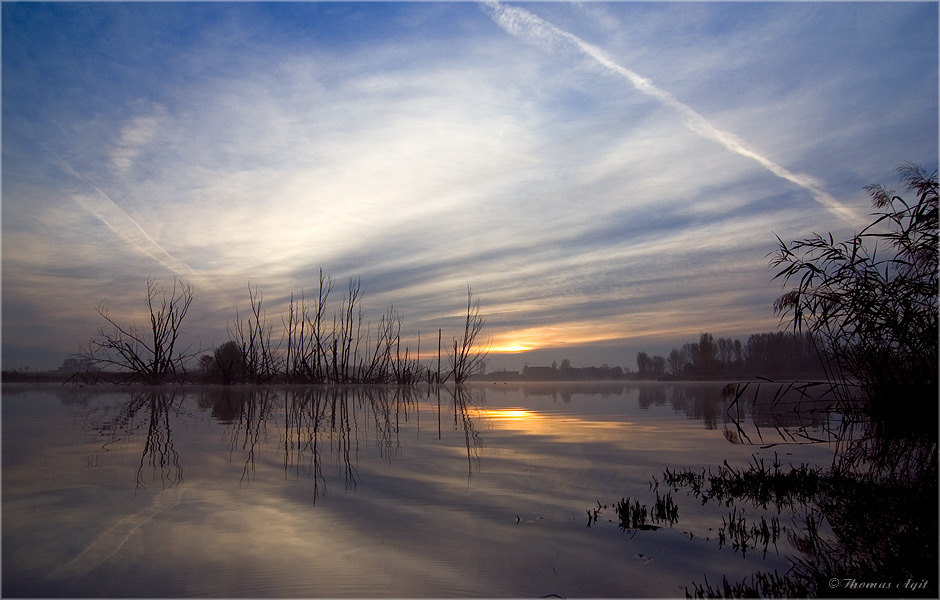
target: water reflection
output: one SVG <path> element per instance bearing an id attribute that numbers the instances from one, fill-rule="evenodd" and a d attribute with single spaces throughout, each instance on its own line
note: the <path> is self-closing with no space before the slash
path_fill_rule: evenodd
<path id="1" fill-rule="evenodd" d="M 937 434 L 914 426 L 900 434 L 877 420 L 852 418 L 831 412 L 836 399 L 808 394 L 806 388 L 785 383 L 762 397 L 775 412 L 775 418 L 767 418 L 756 401 L 751 403 L 758 441 L 765 447 L 826 443 L 836 448 L 830 467 L 783 464 L 777 455 L 770 465 L 755 457 L 747 468 L 735 469 L 726 462 L 714 468 L 664 470 L 664 482 L 675 491 L 684 490 L 705 504 L 713 502 L 732 508 L 719 529 L 719 546 L 728 544 L 741 553 L 762 547 L 764 554 L 785 534 L 795 554 L 788 556 L 791 566 L 785 573 L 758 571 L 740 582 L 723 578 L 722 583 L 695 582 L 688 593 L 697 597 L 738 596 L 918 596 L 937 597 L 936 573 L 938 533 L 937 506 Z M 737 415 L 732 417 L 735 428 L 726 436 L 734 443 L 754 444 Z M 746 515 L 748 510 L 770 508 L 772 515 L 758 514 L 760 521 Z M 781 422 L 781 407 L 787 407 L 789 416 Z M 780 515 L 787 515 L 790 525 L 780 524 Z"/>
<path id="2" fill-rule="evenodd" d="M 637 408 L 646 411 L 658 406 L 700 421 L 707 431 L 724 427 L 724 438 L 736 444 L 760 443 L 765 448 L 781 443 L 817 443 L 844 439 L 844 433 L 832 434 L 832 414 L 824 409 L 793 411 L 789 402 L 755 403 L 722 394 L 720 383 L 635 384 L 589 383 L 568 384 L 527 384 L 495 387 L 485 386 L 214 386 L 185 391 L 181 388 L 150 388 L 132 391 L 116 404 L 92 404 L 85 418 L 85 426 L 107 440 L 101 447 L 102 451 L 143 431 L 144 439 L 136 483 L 138 489 L 158 481 L 164 487 L 180 484 L 184 471 L 174 442 L 172 420 L 182 418 L 184 395 L 195 394 L 197 406 L 225 427 L 225 441 L 230 462 L 242 464 L 239 485 L 246 488 L 257 475 L 259 453 L 279 447 L 285 476 L 310 478 L 314 484 L 311 499 L 315 502 L 329 488 L 323 465 L 324 458 L 341 467 L 343 491 L 355 490 L 361 478 L 356 467 L 362 451 L 360 437 L 370 438 L 384 460 L 391 461 L 401 453 L 401 426 L 412 425 L 420 431 L 420 403 L 436 412 L 436 431 L 439 441 L 447 428 L 463 436 L 468 478 L 479 465 L 480 449 L 486 446 L 478 422 L 482 418 L 494 423 L 506 420 L 504 412 L 485 411 L 487 393 L 498 397 L 515 394 L 531 399 L 548 398 L 568 406 L 574 397 L 617 399 L 635 394 Z M 518 420 L 534 426 L 547 415 L 525 410 Z M 88 390 L 63 397 L 63 402 L 88 404 Z M 533 428 L 528 432 L 563 433 L 561 424 Z M 777 434 L 775 439 L 767 439 L 768 430 Z M 97 457 L 87 459 L 93 465 Z"/>
<path id="3" fill-rule="evenodd" d="M 46 401 L 12 403 L 4 387 L 4 417 L 36 412 L 4 432 L 4 567 L 16 575 L 3 589 L 47 595 L 456 596 L 666 596 L 723 593 L 743 582 L 786 593 L 783 576 L 798 559 L 831 568 L 825 552 L 851 552 L 857 562 L 877 559 L 891 550 L 914 565 L 911 548 L 930 549 L 923 540 L 937 529 L 928 519 L 909 519 L 910 505 L 935 492 L 912 468 L 935 460 L 935 444 L 900 445 L 896 437 L 877 442 L 864 424 L 820 408 L 796 412 L 789 398 L 770 403 L 721 396 L 722 384 L 641 384 L 617 382 L 591 385 L 352 386 L 235 386 L 42 392 Z M 896 537 L 909 547 L 872 550 L 877 531 L 905 526 L 914 534 Z M 42 563 L 33 560 L 52 539 L 63 540 Z M 34 427 L 41 445 L 25 434 L 11 437 L 13 427 Z M 74 417 L 83 427 L 78 431 L 60 425 Z M 143 580 L 162 587 L 133 587 Z"/>
<path id="4" fill-rule="evenodd" d="M 454 419 L 453 424 L 454 430 L 463 433 L 464 441 L 467 452 L 468 472 L 468 478 L 472 476 L 474 464 L 479 461 L 479 450 L 483 445 L 482 439 L 474 424 L 473 415 L 478 407 L 483 407 L 485 400 L 485 394 L 482 389 L 472 390 L 463 386 L 458 386 L 450 389 L 450 393 Z M 438 406 L 440 406 L 440 388 L 437 392 Z M 438 409 L 439 420 L 441 413 Z"/>
<path id="5" fill-rule="evenodd" d="M 97 408 L 87 415 L 86 426 L 98 433 L 102 451 L 109 452 L 111 447 L 127 441 L 140 430 L 144 430 L 144 441 L 135 483 L 137 490 L 159 482 L 162 488 L 178 485 L 183 481 L 183 470 L 179 460 L 179 454 L 174 445 L 171 416 L 178 417 L 183 409 L 183 394 L 173 389 L 168 390 L 148 388 L 131 392 L 128 400 L 120 404 Z M 97 464 L 97 458 L 88 457 L 89 467 Z"/>
<path id="6" fill-rule="evenodd" d="M 520 385 L 508 386 L 503 386 L 503 392 L 507 389 L 522 393 L 524 397 L 549 397 L 555 400 L 560 400 L 566 404 L 570 403 L 575 395 L 582 396 L 598 396 L 605 398 L 623 396 L 631 391 L 635 386 L 631 384 L 606 381 L 580 381 L 578 382 L 528 382 Z"/>
<path id="7" fill-rule="evenodd" d="M 462 435 L 466 454 L 468 478 L 478 464 L 482 438 L 475 422 L 485 401 L 485 390 L 460 386 L 303 386 L 277 387 L 253 386 L 239 387 L 224 386 L 199 389 L 194 392 L 197 406 L 225 427 L 224 440 L 230 462 L 242 464 L 239 487 L 248 487 L 257 474 L 259 454 L 279 447 L 285 476 L 310 478 L 313 483 L 311 501 L 315 502 L 329 489 L 323 463 L 325 457 L 341 467 L 344 491 L 354 491 L 360 479 L 356 466 L 361 456 L 361 437 L 371 438 L 373 446 L 386 461 L 393 461 L 401 452 L 400 430 L 413 420 L 420 431 L 419 401 L 436 407 L 436 434 L 440 440 L 445 426 Z M 105 440 L 100 447 L 104 453 L 113 445 L 143 434 L 142 452 L 135 485 L 140 488 L 157 481 L 166 487 L 180 484 L 184 478 L 180 457 L 174 445 L 172 419 L 182 417 L 183 391 L 177 388 L 149 388 L 144 391 L 134 391 L 115 404 L 93 404 L 85 415 L 83 426 Z M 88 458 L 89 464 L 97 463 L 97 456 Z M 146 467 L 151 467 L 149 481 Z"/>

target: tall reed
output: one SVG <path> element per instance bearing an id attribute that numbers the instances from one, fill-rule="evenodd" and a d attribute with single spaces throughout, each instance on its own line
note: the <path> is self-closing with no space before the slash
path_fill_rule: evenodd
<path id="1" fill-rule="evenodd" d="M 876 212 L 872 223 L 844 243 L 835 241 L 832 235 L 816 235 L 787 244 L 778 238 L 779 247 L 770 264 L 779 269 L 774 278 L 795 285 L 775 302 L 774 310 L 797 331 L 806 330 L 823 343 L 825 354 L 829 359 L 829 377 L 832 382 L 857 381 L 869 399 L 869 409 L 882 413 L 889 411 L 895 398 L 902 397 L 908 403 L 937 412 L 938 343 L 938 172 L 929 173 L 910 163 L 896 168 L 908 191 L 917 194 L 917 201 L 911 203 L 880 185 L 866 186 Z"/>

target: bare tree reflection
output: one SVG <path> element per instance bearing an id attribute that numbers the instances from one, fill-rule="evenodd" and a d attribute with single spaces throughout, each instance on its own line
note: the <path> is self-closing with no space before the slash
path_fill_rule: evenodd
<path id="1" fill-rule="evenodd" d="M 104 440 L 100 448 L 108 453 L 115 444 L 129 441 L 132 436 L 142 430 L 146 432 L 136 477 L 135 489 L 139 490 L 159 480 L 163 488 L 179 485 L 183 478 L 183 470 L 179 460 L 179 455 L 174 445 L 171 416 L 179 416 L 182 410 L 183 395 L 174 388 L 166 389 L 141 389 L 131 393 L 129 399 L 112 406 L 93 408 L 87 414 L 85 427 L 95 430 Z M 88 464 L 97 464 L 97 459 L 87 460 Z M 146 472 L 150 468 L 149 479 Z"/>
<path id="2" fill-rule="evenodd" d="M 388 463 L 402 455 L 402 432 L 410 431 L 420 438 L 420 411 L 438 411 L 438 439 L 442 439 L 451 415 L 441 416 L 451 410 L 453 431 L 461 435 L 470 475 L 478 464 L 482 439 L 474 424 L 478 408 L 485 400 L 482 389 L 434 384 L 421 386 L 362 385 L 263 386 L 222 386 L 192 390 L 158 388 L 116 392 L 118 401 L 99 403 L 90 400 L 100 395 L 80 396 L 82 427 L 96 431 L 104 452 L 143 433 L 142 448 L 136 470 L 135 489 L 142 489 L 159 482 L 164 488 L 182 483 L 183 471 L 173 433 L 177 417 L 183 416 L 186 396 L 223 426 L 222 442 L 231 463 L 240 466 L 239 487 L 246 487 L 262 475 L 265 451 L 282 455 L 284 478 L 309 478 L 313 481 L 312 499 L 315 504 L 328 490 L 332 472 L 342 478 L 344 491 L 355 491 L 361 478 L 358 466 L 366 444 Z M 85 458 L 89 469 L 97 463 L 97 455 Z M 69 392 L 69 401 L 75 402 L 76 394 Z"/>
<path id="3" fill-rule="evenodd" d="M 468 478 L 472 477 L 474 463 L 479 464 L 479 450 L 483 445 L 481 436 L 474 426 L 472 411 L 474 407 L 482 406 L 484 402 L 484 392 L 482 388 L 476 390 L 476 402 L 474 402 L 474 393 L 470 388 L 460 385 L 450 388 L 454 415 L 453 430 L 463 433 L 467 455 L 468 467 Z"/>
<path id="4" fill-rule="evenodd" d="M 325 424 L 327 403 L 324 398 L 323 387 L 291 389 L 287 392 L 284 409 L 285 423 L 283 436 L 285 477 L 289 477 L 292 471 L 295 478 L 299 478 L 303 470 L 313 477 L 313 503 L 326 491 L 326 482 L 321 462 L 320 436 Z"/>
<path id="5" fill-rule="evenodd" d="M 345 491 L 355 490 L 358 479 L 357 464 L 359 456 L 357 410 L 361 396 L 361 388 L 348 388 L 337 386 L 330 386 L 329 391 L 330 422 L 329 437 L 331 451 L 342 464 Z"/>
<path id="6" fill-rule="evenodd" d="M 245 453 L 245 462 L 240 480 L 240 485 L 244 485 L 250 482 L 255 473 L 256 453 L 260 451 L 259 441 L 266 441 L 268 419 L 273 408 L 273 401 L 274 391 L 266 388 L 247 388 L 242 400 L 238 405 L 238 415 L 232 427 L 231 454 L 240 445 L 241 451 Z"/>
<path id="7" fill-rule="evenodd" d="M 363 389 L 363 393 L 369 403 L 374 420 L 374 426 L 376 434 L 376 442 L 380 455 L 389 461 L 400 455 L 401 449 L 400 431 L 403 421 L 407 423 L 412 415 L 417 419 L 419 412 L 417 406 L 417 392 L 413 386 L 396 386 L 386 387 L 368 387 Z"/>
<path id="8" fill-rule="evenodd" d="M 285 477 L 292 473 L 296 478 L 305 473 L 312 476 L 314 483 L 313 502 L 317 501 L 327 490 L 327 480 L 323 469 L 324 447 L 342 471 L 345 491 L 355 490 L 360 479 L 357 466 L 360 455 L 360 434 L 368 430 L 365 412 L 372 417 L 371 422 L 380 455 L 390 461 L 400 452 L 399 431 L 401 420 L 409 418 L 409 413 L 417 411 L 413 389 L 406 387 L 384 386 L 315 386 L 310 388 L 294 389 L 286 391 L 285 410 L 285 424 L 283 437 Z"/>
<path id="9" fill-rule="evenodd" d="M 146 397 L 145 402 L 149 411 L 149 420 L 146 439 L 137 476 L 137 488 L 146 487 L 144 476 L 145 464 L 151 467 L 150 483 L 155 482 L 158 473 L 163 488 L 182 483 L 183 470 L 179 463 L 179 456 L 174 446 L 170 421 L 170 412 L 179 410 L 182 397 L 173 392 L 152 391 L 144 394 Z"/>

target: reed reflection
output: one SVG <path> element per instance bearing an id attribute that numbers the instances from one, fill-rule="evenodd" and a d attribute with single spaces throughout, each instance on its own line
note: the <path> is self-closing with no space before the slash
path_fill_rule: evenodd
<path id="1" fill-rule="evenodd" d="M 654 406 L 670 406 L 673 411 L 702 422 L 707 430 L 725 429 L 725 437 L 733 442 L 739 439 L 750 442 L 750 436 L 756 434 L 758 440 L 765 443 L 761 436 L 768 431 L 780 433 L 781 439 L 791 442 L 797 441 L 799 434 L 811 438 L 814 431 L 825 429 L 833 418 L 834 398 L 814 397 L 811 403 L 794 385 L 770 382 L 753 382 L 754 386 L 763 390 L 766 394 L 735 395 L 731 387 L 719 382 L 683 382 L 671 384 L 639 384 L 638 389 L 638 407 L 646 411 Z M 822 439 L 812 438 L 813 443 L 834 440 L 833 435 Z"/>
<path id="2" fill-rule="evenodd" d="M 824 398 L 795 394 L 791 386 L 782 386 L 771 396 L 773 405 L 792 405 L 792 411 L 824 423 L 819 431 L 812 431 L 796 417 L 791 425 L 774 424 L 770 433 L 757 426 L 757 442 L 742 434 L 734 438 L 735 443 L 760 443 L 764 448 L 777 445 L 825 443 L 834 448 L 832 464 L 826 468 L 804 465 L 783 465 L 778 456 L 770 465 L 756 457 L 746 468 L 734 469 L 726 463 L 714 469 L 665 471 L 663 481 L 677 491 L 683 488 L 704 503 L 716 502 L 733 508 L 727 521 L 723 520 L 719 540 L 743 552 L 762 543 L 764 552 L 784 534 L 796 553 L 788 557 L 793 567 L 785 574 L 757 572 L 745 581 L 731 582 L 724 580 L 721 585 L 695 582 L 690 593 L 695 596 L 742 595 L 780 596 L 855 595 L 866 592 L 857 582 L 879 582 L 892 585 L 898 595 L 936 597 L 937 531 L 937 432 L 918 432 L 915 426 L 900 432 L 875 419 L 861 419 L 824 409 L 828 401 Z M 778 516 L 745 517 L 745 510 L 772 510 L 778 515 L 789 515 L 791 524 L 781 526 Z"/>

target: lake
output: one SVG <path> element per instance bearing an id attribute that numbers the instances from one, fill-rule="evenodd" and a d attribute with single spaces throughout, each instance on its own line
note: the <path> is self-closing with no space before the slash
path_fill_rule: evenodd
<path id="1" fill-rule="evenodd" d="M 743 581 L 756 572 L 786 573 L 796 559 L 807 557 L 806 514 L 817 514 L 813 502 L 780 504 L 721 497 L 716 488 L 702 497 L 701 475 L 804 466 L 830 468 L 838 449 L 832 434 L 841 419 L 825 406 L 755 405 L 753 400 L 723 398 L 720 383 L 603 383 L 477 384 L 461 387 L 327 386 L 112 388 L 27 385 L 3 386 L 3 596 L 314 597 L 676 597 L 694 591 L 696 585 Z M 813 540 L 840 541 L 838 520 L 809 520 Z M 936 590 L 935 569 L 925 577 Z"/>

